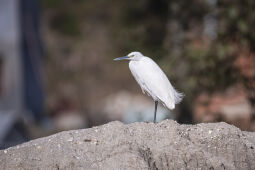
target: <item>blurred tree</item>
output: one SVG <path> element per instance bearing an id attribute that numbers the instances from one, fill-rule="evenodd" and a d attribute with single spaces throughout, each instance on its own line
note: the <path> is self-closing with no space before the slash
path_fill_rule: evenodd
<path id="1" fill-rule="evenodd" d="M 241 1 L 236 0 L 232 1 L 228 0 L 222 0 L 224 1 L 219 1 L 218 5 L 218 9 L 219 13 L 218 16 L 220 24 L 219 29 L 219 36 L 218 41 L 227 44 L 227 45 L 237 49 L 235 53 L 234 52 L 234 57 L 240 57 L 244 54 L 245 58 L 251 57 L 255 62 L 255 31 L 254 33 L 255 25 L 255 15 L 254 11 L 255 7 L 255 1 L 251 0 Z M 252 76 L 248 76 L 244 74 L 240 74 L 241 79 L 248 92 L 249 97 L 252 104 L 255 108 L 255 79 L 254 75 Z M 239 71 L 240 73 L 240 68 Z"/>
<path id="2" fill-rule="evenodd" d="M 113 25 L 115 31 L 113 33 L 114 39 L 120 48 L 120 51 L 127 53 L 127 51 L 142 51 L 146 54 L 150 54 L 152 56 L 158 56 L 157 60 L 164 55 L 165 51 L 163 47 L 164 40 L 167 32 L 167 28 L 169 4 L 170 1 L 164 0 L 142 0 L 138 2 L 134 0 L 131 0 L 121 4 L 122 6 L 119 11 L 120 17 L 117 17 L 116 20 L 117 24 Z"/>

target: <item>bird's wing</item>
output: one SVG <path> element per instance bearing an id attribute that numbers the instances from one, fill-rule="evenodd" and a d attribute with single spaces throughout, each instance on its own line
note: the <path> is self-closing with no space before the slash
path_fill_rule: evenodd
<path id="1" fill-rule="evenodd" d="M 175 91 L 168 79 L 164 73 L 159 67 L 152 59 L 145 57 L 142 60 L 135 63 L 130 65 L 130 69 L 136 80 L 141 87 L 143 89 L 146 91 L 151 95 L 154 100 L 159 100 L 170 109 L 173 109 L 175 104 L 175 100 L 174 93 Z"/>

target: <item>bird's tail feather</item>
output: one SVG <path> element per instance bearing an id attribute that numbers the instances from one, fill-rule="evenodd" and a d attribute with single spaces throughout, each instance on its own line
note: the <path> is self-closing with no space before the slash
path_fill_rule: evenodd
<path id="1" fill-rule="evenodd" d="M 179 92 L 173 88 L 172 90 L 173 94 L 173 95 L 170 100 L 165 100 L 169 102 L 165 102 L 161 100 L 162 104 L 166 107 L 172 110 L 173 109 L 175 108 L 175 104 L 176 104 L 180 103 L 184 96 L 184 94 Z"/>
<path id="2" fill-rule="evenodd" d="M 185 95 L 182 93 L 181 93 L 174 89 L 174 98 L 175 104 L 176 104 L 180 103 Z"/>

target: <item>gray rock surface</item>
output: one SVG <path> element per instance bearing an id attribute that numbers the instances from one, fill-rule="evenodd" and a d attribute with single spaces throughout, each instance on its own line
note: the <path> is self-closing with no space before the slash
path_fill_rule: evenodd
<path id="1" fill-rule="evenodd" d="M 123 169 L 202 169 L 255 169 L 255 133 L 251 132 L 244 132 L 233 126 L 226 123 L 211 123 L 192 125 L 181 125 L 171 120 L 166 120 L 156 124 L 150 123 L 136 123 L 125 125 L 119 122 L 113 122 L 100 126 L 88 129 L 68 131 L 62 132 L 51 136 L 38 139 L 7 149 L 0 151 L 0 169 L 57 169 L 100 169 L 104 170 Z"/>

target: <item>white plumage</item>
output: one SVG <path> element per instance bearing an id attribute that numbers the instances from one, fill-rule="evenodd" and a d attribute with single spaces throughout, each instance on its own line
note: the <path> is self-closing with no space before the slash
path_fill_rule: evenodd
<path id="1" fill-rule="evenodd" d="M 154 101 L 158 101 L 162 102 L 163 105 L 170 109 L 174 109 L 176 104 L 180 102 L 182 97 L 182 94 L 178 93 L 173 87 L 165 74 L 153 60 L 147 57 L 142 57 L 141 59 L 137 61 L 132 59 L 129 63 L 129 67 L 134 77 L 140 86 L 144 94 L 144 91 L 154 99 Z"/>
<path id="2" fill-rule="evenodd" d="M 155 110 L 154 121 L 155 123 L 157 105 L 158 101 L 162 103 L 165 106 L 170 109 L 174 109 L 175 108 L 175 104 L 177 104 L 181 101 L 183 97 L 182 93 L 177 92 L 171 84 L 167 77 L 157 64 L 150 58 L 142 55 L 140 52 L 132 52 L 126 56 L 114 59 L 116 60 L 120 60 L 125 59 L 130 60 L 129 65 L 131 72 L 136 80 L 140 86 L 144 94 L 146 92 L 148 95 L 152 97 L 155 102 Z"/>

